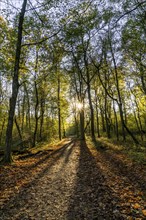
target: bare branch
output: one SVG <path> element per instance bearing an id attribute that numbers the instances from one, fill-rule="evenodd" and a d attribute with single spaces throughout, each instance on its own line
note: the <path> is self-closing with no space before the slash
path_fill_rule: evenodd
<path id="1" fill-rule="evenodd" d="M 139 3 L 134 7 L 134 8 L 126 12 L 122 15 L 116 20 L 115 24 L 119 22 L 119 20 L 120 20 L 124 17 L 137 9 L 137 8 L 146 3 L 146 1 L 144 1 Z"/>
<path id="2" fill-rule="evenodd" d="M 22 45 L 22 47 L 27 46 L 32 46 L 41 44 L 49 39 L 50 39 L 58 34 L 61 30 L 60 28 L 57 32 L 50 36 L 46 37 L 39 41 L 35 42 L 27 43 Z"/>

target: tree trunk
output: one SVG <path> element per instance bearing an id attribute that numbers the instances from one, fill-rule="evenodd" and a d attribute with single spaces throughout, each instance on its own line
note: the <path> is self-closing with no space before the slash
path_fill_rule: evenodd
<path id="1" fill-rule="evenodd" d="M 116 87 L 118 95 L 118 103 L 120 115 L 122 129 L 123 141 L 124 141 L 126 140 L 125 127 L 127 131 L 127 127 L 124 120 L 123 109 L 123 107 L 121 95 L 119 85 L 118 73 L 117 66 L 113 50 L 111 43 L 111 41 L 109 38 L 111 53 L 114 65 L 115 75 L 115 79 Z"/>
<path id="2" fill-rule="evenodd" d="M 33 137 L 33 142 L 32 147 L 35 147 L 36 143 L 36 139 L 38 127 L 38 119 L 39 121 L 38 113 L 39 101 L 38 92 L 37 83 L 36 79 L 37 81 L 37 76 L 38 62 L 38 51 L 36 51 L 36 57 L 35 72 L 35 80 L 34 84 L 35 88 L 35 97 L 36 95 L 35 99 L 36 97 L 35 110 L 35 127 Z"/>
<path id="3" fill-rule="evenodd" d="M 22 121 L 21 128 L 23 134 L 24 125 L 25 113 L 25 111 L 26 97 L 25 92 L 24 91 L 23 101 L 22 106 Z"/>
<path id="4" fill-rule="evenodd" d="M 91 96 L 91 87 L 90 85 L 92 77 L 90 76 L 88 62 L 87 53 L 86 55 L 87 51 L 84 47 L 84 61 L 86 69 L 86 76 L 87 80 L 85 81 L 87 85 L 87 89 L 89 104 L 90 109 L 91 121 L 91 134 L 92 140 L 95 140 L 95 135 L 94 120 L 94 112 Z M 83 40 L 82 41 L 83 43 Z M 83 44 L 84 46 L 84 43 Z"/>
<path id="5" fill-rule="evenodd" d="M 8 121 L 6 133 L 6 141 L 5 143 L 6 145 L 4 157 L 4 161 L 7 163 L 11 163 L 12 159 L 11 153 L 12 137 L 13 123 L 15 111 L 16 104 L 18 92 L 19 86 L 19 79 L 18 81 L 19 73 L 19 68 L 21 52 L 22 37 L 23 25 L 24 18 L 27 2 L 27 0 L 24 0 L 23 3 L 21 11 L 19 17 L 18 32 L 16 50 L 15 59 L 14 72 L 12 84 L 12 95 L 10 99 L 9 108 Z"/>
<path id="6" fill-rule="evenodd" d="M 114 102 L 113 100 L 113 108 L 115 121 L 115 128 L 117 141 L 119 141 L 119 134 L 118 121 L 117 115 Z"/>
<path id="7" fill-rule="evenodd" d="M 80 111 L 80 138 L 81 140 L 85 140 L 84 126 L 84 110 L 83 107 Z"/>
<path id="8" fill-rule="evenodd" d="M 15 116 L 15 122 L 18 133 L 21 141 L 21 151 L 24 147 L 23 142 L 23 139 L 20 128 L 16 118 Z"/>
<path id="9" fill-rule="evenodd" d="M 96 108 L 96 118 L 97 126 L 97 130 L 98 138 L 100 138 L 100 134 L 99 121 L 99 117 L 98 108 Z"/>
<path id="10" fill-rule="evenodd" d="M 58 87 L 57 91 L 58 101 L 58 130 L 59 140 L 63 139 L 62 138 L 61 129 L 61 114 L 60 99 L 60 76 L 58 72 Z"/>
<path id="11" fill-rule="evenodd" d="M 63 117 L 62 116 L 62 120 L 63 132 L 63 138 L 67 137 L 66 136 L 66 134 L 65 127 Z"/>
<path id="12" fill-rule="evenodd" d="M 105 91 L 105 97 L 104 95 L 105 101 L 104 99 L 105 103 L 104 102 L 105 110 L 105 115 L 106 129 L 107 137 L 110 138 L 111 138 L 110 132 L 110 128 L 108 114 L 107 115 L 108 110 L 107 99 L 107 95 Z"/>
<path id="13" fill-rule="evenodd" d="M 90 83 L 88 83 L 87 87 L 88 85 L 88 91 L 87 89 L 88 93 L 88 97 L 90 109 L 91 119 L 91 136 L 94 141 L 95 137 L 94 124 L 94 112 L 91 98 Z"/>
<path id="14" fill-rule="evenodd" d="M 97 129 L 98 139 L 100 137 L 100 133 L 99 120 L 99 113 L 97 101 L 97 97 L 96 98 L 96 120 L 97 126 L 96 124 Z M 95 94 L 97 96 L 96 91 Z"/>
<path id="15" fill-rule="evenodd" d="M 30 132 L 31 131 L 31 127 L 30 114 L 30 102 L 29 95 L 26 84 L 24 82 L 24 88 L 26 95 L 27 102 L 27 106 L 26 119 L 26 127 L 29 128 Z"/>
<path id="16" fill-rule="evenodd" d="M 2 123 L 2 125 L 0 135 L 0 145 L 2 142 L 2 138 L 5 125 L 6 119 L 5 115 Z"/>
<path id="17" fill-rule="evenodd" d="M 43 133 L 42 135 L 43 131 L 44 120 L 45 106 L 45 101 L 44 97 L 42 97 L 40 103 L 41 107 L 40 105 L 40 112 L 41 110 L 40 115 L 40 132 L 39 137 L 40 135 L 40 141 L 44 140 L 43 139 Z"/>

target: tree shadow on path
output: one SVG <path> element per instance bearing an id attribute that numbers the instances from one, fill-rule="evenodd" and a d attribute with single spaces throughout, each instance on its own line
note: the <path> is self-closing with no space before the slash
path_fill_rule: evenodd
<path id="1" fill-rule="evenodd" d="M 27 178 L 28 179 L 30 175 L 30 181 L 26 181 L 30 183 L 33 176 L 35 178 L 33 173 L 37 168 L 42 166 L 44 164 L 51 158 L 53 157 L 54 158 L 51 162 L 51 163 L 46 165 L 46 172 L 54 163 L 55 165 L 55 160 L 56 162 L 59 158 L 64 157 L 65 154 L 66 156 L 65 159 L 68 163 L 68 158 L 69 160 L 70 153 L 67 154 L 67 156 L 65 153 L 68 148 L 70 149 L 67 151 L 71 151 L 72 147 L 69 146 L 72 146 L 73 140 L 68 143 L 64 144 L 63 146 L 58 149 L 53 151 L 54 152 L 48 151 L 44 151 L 43 155 L 43 157 L 41 153 L 40 156 L 40 160 L 38 157 L 38 160 L 36 162 L 32 163 L 23 163 L 25 164 L 21 165 L 21 169 L 20 178 L 23 172 L 25 174 L 23 179 Z M 13 176 L 13 184 L 11 184 L 12 179 L 11 181 L 12 176 L 11 175 L 7 176 L 7 182 L 10 182 L 10 184 L 4 185 L 6 184 L 1 185 L 1 190 L 5 190 L 6 186 L 8 191 L 12 186 L 13 185 L 15 186 L 19 180 L 19 176 L 18 173 L 20 170 L 17 171 L 17 169 L 16 167 L 16 171 L 13 172 L 17 172 L 16 175 Z M 45 165 L 38 174 L 39 175 L 44 175 L 45 171 Z M 11 165 L 14 166 L 15 169 L 15 165 Z M 35 154 L 34 157 L 35 159 Z M 27 157 L 26 160 L 27 162 Z"/>
<path id="2" fill-rule="evenodd" d="M 40 180 L 46 175 L 48 175 L 49 170 L 56 164 L 57 164 L 60 159 L 63 158 L 64 163 L 68 164 L 67 163 L 69 160 L 70 155 L 74 146 L 73 141 L 70 141 L 70 142 L 64 145 L 60 148 L 52 153 L 47 155 L 36 163 L 29 167 L 29 171 L 27 166 L 26 165 L 26 171 L 24 166 L 23 168 L 24 174 L 24 178 L 25 180 L 25 175 L 28 175 L 29 179 L 27 178 L 25 182 L 26 183 L 22 185 L 16 193 L 15 190 L 15 184 L 14 186 L 14 190 L 15 194 L 14 194 L 8 198 L 8 201 L 4 202 L 4 203 L 0 208 L 0 220 L 9 219 L 13 219 L 13 216 L 22 209 L 22 207 L 26 205 L 28 200 L 30 199 L 29 196 L 29 190 L 31 190 L 31 187 L 35 187 L 35 185 L 38 185 Z M 33 174 L 31 171 L 36 169 L 39 168 L 38 171 Z M 61 173 L 61 168 L 57 171 Z"/>
<path id="3" fill-rule="evenodd" d="M 111 151 L 105 148 L 104 150 L 100 149 L 97 142 L 94 142 L 95 148 L 98 152 L 99 150 L 102 155 L 103 163 L 106 164 L 108 163 L 109 168 L 116 174 L 125 178 L 126 178 L 129 183 L 130 184 L 141 191 L 142 192 L 146 195 L 146 175 L 143 176 L 142 174 L 143 168 L 145 171 L 144 167 L 140 167 L 140 165 L 132 163 L 133 164 L 129 165 L 124 161 L 122 157 L 119 156 L 120 154 L 119 155 L 120 151 L 116 152 L 116 150 Z M 101 144 L 100 141 L 99 144 Z"/>
<path id="4" fill-rule="evenodd" d="M 120 219 L 124 219 L 121 214 L 117 209 L 117 204 L 119 203 L 120 199 L 116 197 L 116 196 L 113 191 L 109 188 L 100 168 L 97 164 L 94 157 L 93 157 L 86 144 L 86 142 L 82 141 L 78 144 L 80 145 L 80 149 L 79 164 L 77 172 L 77 177 L 76 184 L 74 189 L 74 193 L 70 199 L 70 203 L 68 209 L 67 218 L 65 219 L 70 220 L 85 220 L 83 219 L 90 220 L 100 220 L 108 219 L 106 220 Z"/>

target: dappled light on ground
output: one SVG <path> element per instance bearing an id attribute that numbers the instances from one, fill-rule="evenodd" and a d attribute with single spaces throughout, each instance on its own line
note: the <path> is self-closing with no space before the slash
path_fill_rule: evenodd
<path id="1" fill-rule="evenodd" d="M 43 151 L 27 158 L 17 158 L 16 163 L 11 166 L 5 166 L 1 168 L 1 180 L 0 185 L 1 189 L 0 194 L 0 220 L 21 220 L 25 219 L 38 220 L 42 219 L 55 220 L 80 220 L 85 219 L 89 220 L 96 219 L 105 219 L 109 220 L 116 219 L 145 219 L 146 214 L 145 185 L 145 176 L 141 166 L 141 172 L 143 175 L 143 179 L 138 171 L 140 167 L 135 164 L 133 168 L 133 163 L 126 160 L 125 156 L 113 150 L 106 149 L 102 150 L 94 147 L 94 144 L 77 140 L 72 140 L 64 143 L 55 150 L 51 151 Z"/>

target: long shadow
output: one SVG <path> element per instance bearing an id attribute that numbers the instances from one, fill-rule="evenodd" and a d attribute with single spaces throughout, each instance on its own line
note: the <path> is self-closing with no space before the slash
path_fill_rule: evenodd
<path id="1" fill-rule="evenodd" d="M 69 162 L 69 159 L 71 154 L 73 150 L 73 148 L 75 145 L 75 140 L 70 146 L 65 156 L 65 158 L 64 162 L 67 163 Z"/>
<path id="2" fill-rule="evenodd" d="M 106 220 L 120 219 L 124 219 L 121 214 L 120 211 L 117 211 L 118 203 L 120 203 L 120 200 L 108 186 L 104 177 L 101 170 L 97 164 L 94 157 L 93 157 L 86 144 L 87 143 L 82 141 L 80 144 L 80 153 L 79 164 L 77 172 L 77 177 L 76 184 L 74 190 L 74 192 L 70 199 L 70 202 L 67 213 L 67 220 L 85 220 L 83 219 L 90 220 L 101 220 L 108 219 Z M 115 210 L 115 215 L 114 213 Z"/>
<path id="3" fill-rule="evenodd" d="M 144 195 L 146 195 L 146 179 L 144 179 L 142 175 L 138 175 L 141 173 L 137 173 L 136 170 L 136 165 L 131 166 L 131 167 L 126 165 L 123 160 L 118 157 L 117 158 L 118 152 L 115 151 L 114 153 L 107 150 L 103 146 L 102 148 L 98 147 L 98 143 L 94 142 L 95 145 L 97 150 L 101 152 L 104 159 L 104 160 L 109 162 L 112 170 L 116 172 L 118 172 L 119 175 L 125 177 L 129 180 L 130 184 L 138 188 L 143 192 L 144 192 Z"/>
<path id="4" fill-rule="evenodd" d="M 24 171 L 25 175 L 24 178 L 29 178 L 27 177 L 32 176 L 32 174 L 33 170 L 34 170 L 40 165 L 47 162 L 48 159 L 53 157 L 53 162 L 51 162 L 50 166 L 52 166 L 55 162 L 56 161 L 60 158 L 64 156 L 66 150 L 73 142 L 73 140 L 68 143 L 63 145 L 63 146 L 58 149 L 53 151 L 54 152 L 49 152 L 45 154 L 47 155 L 43 155 L 43 157 L 36 162 L 35 162 L 32 164 L 31 165 L 25 164 L 22 166 L 21 167 L 21 173 L 23 173 Z M 17 177 L 19 178 L 16 173 L 16 177 L 13 179 L 13 183 L 14 187 L 16 185 L 18 180 Z M 4 190 L 5 189 L 5 185 L 4 184 L 1 186 L 1 190 Z M 11 188 L 12 187 L 11 184 L 6 186 L 7 188 L 7 190 Z M 7 182 L 11 181 L 11 176 L 9 177 L 8 175 Z M 49 167 L 48 165 L 47 167 Z"/>
<path id="5" fill-rule="evenodd" d="M 38 165 L 43 164 L 43 165 L 42 169 L 36 174 L 37 175 L 31 176 L 30 180 L 25 183 L 21 188 L 20 186 L 19 192 L 16 192 L 15 195 L 10 197 L 8 201 L 5 202 L 0 210 L 0 218 L 1 220 L 1 216 L 8 216 L 12 214 L 10 208 L 11 206 L 12 208 L 12 209 L 17 207 L 17 211 L 18 210 L 26 203 L 27 197 L 27 191 L 32 185 L 33 187 L 38 184 L 39 180 L 43 177 L 60 158 L 64 156 L 66 149 L 71 145 L 73 141 L 71 141 L 52 153 L 48 155 L 32 166 L 31 167 L 29 171 L 31 175 L 31 170 L 37 167 Z M 47 160 L 51 157 L 51 162 L 50 160 L 47 164 Z M 67 157 L 68 158 L 71 152 L 68 155 L 67 153 Z M 71 149 L 73 147 L 72 145 Z M 22 199 L 25 198 L 25 200 Z M 2 219 L 4 219 L 3 217 Z M 28 172 L 28 169 L 27 170 Z"/>
<path id="6" fill-rule="evenodd" d="M 53 156 L 57 157 L 56 158 L 57 160 L 59 156 L 59 158 L 62 156 L 64 156 L 64 153 L 66 150 L 70 145 L 73 141 L 70 141 L 70 142 L 64 145 L 60 148 L 52 152 L 51 152 L 37 162 L 31 165 L 26 166 L 24 167 L 29 167 L 27 168 L 31 169 L 37 166 L 43 162 L 45 162 L 49 158 Z"/>

